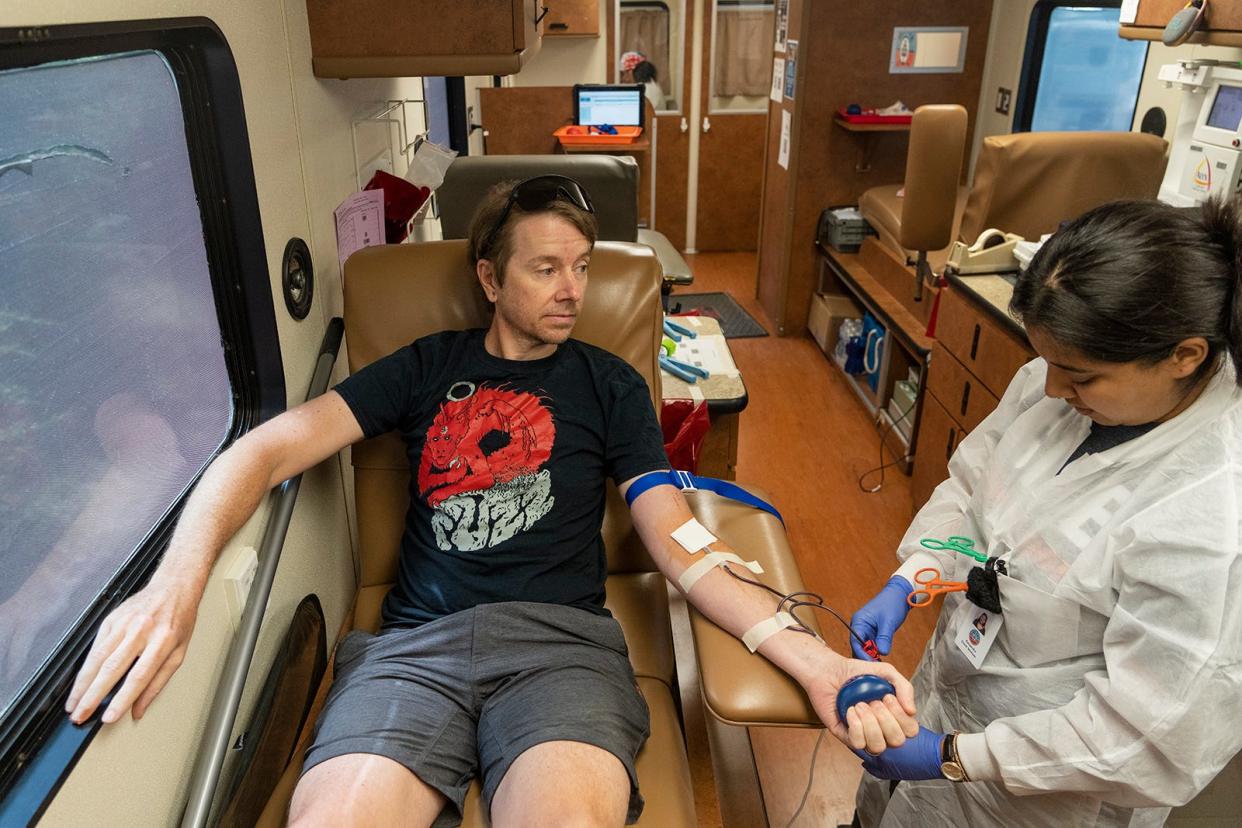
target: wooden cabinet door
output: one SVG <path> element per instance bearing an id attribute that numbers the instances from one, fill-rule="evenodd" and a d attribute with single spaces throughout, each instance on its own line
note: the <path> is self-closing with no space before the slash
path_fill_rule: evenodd
<path id="1" fill-rule="evenodd" d="M 412 13 L 394 13 L 393 4 L 382 0 L 307 0 L 307 15 L 311 45 L 313 74 L 327 78 L 436 76 L 514 74 L 538 51 L 541 44 L 540 27 L 536 25 L 541 6 L 540 0 L 479 0 L 467 3 L 460 0 L 426 0 Z"/>
<path id="2" fill-rule="evenodd" d="M 1033 357 L 1033 352 L 975 306 L 949 288 L 942 293 L 940 312 L 936 330 L 936 341 L 950 352 L 997 397 L 1001 397 L 1019 368 Z"/>
<path id="3" fill-rule="evenodd" d="M 544 5 L 548 11 L 544 24 L 544 36 L 566 36 L 599 37 L 599 0 L 545 0 Z"/>
<path id="4" fill-rule="evenodd" d="M 757 4 L 743 6 L 718 2 L 705 4 L 703 59 L 702 117 L 690 127 L 700 131 L 695 249 L 700 252 L 712 251 L 757 250 L 764 164 L 768 126 L 768 95 L 773 52 L 774 7 Z M 733 64 L 754 59 L 755 52 L 762 56 L 765 82 L 739 95 L 728 68 Z"/>
<path id="5" fill-rule="evenodd" d="M 917 512 L 927 501 L 936 487 L 948 477 L 948 463 L 959 442 L 967 433 L 949 414 L 941 403 L 930 393 L 925 398 L 919 428 L 916 454 L 911 483 L 912 511 Z"/>
<path id="6" fill-rule="evenodd" d="M 929 367 L 928 388 L 944 405 L 952 416 L 960 423 L 967 432 L 971 431 L 998 406 L 999 400 L 948 351 L 939 341 L 933 349 Z"/>

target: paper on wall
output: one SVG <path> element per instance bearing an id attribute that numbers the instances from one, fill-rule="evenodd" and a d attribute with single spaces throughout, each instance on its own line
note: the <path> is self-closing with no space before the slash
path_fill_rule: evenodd
<path id="1" fill-rule="evenodd" d="M 783 97 L 784 65 L 786 63 L 782 57 L 775 57 L 774 61 L 770 95 L 771 100 L 778 103 L 782 103 Z"/>
<path id="2" fill-rule="evenodd" d="M 791 113 L 787 110 L 782 110 L 782 120 L 781 135 L 778 156 L 778 163 L 783 169 L 788 169 L 789 164 L 791 129 Z"/>
<path id="3" fill-rule="evenodd" d="M 363 247 L 385 244 L 383 191 L 377 189 L 356 192 L 341 203 L 334 212 L 336 220 L 336 233 L 338 252 L 338 263 L 341 269 L 348 257 Z"/>

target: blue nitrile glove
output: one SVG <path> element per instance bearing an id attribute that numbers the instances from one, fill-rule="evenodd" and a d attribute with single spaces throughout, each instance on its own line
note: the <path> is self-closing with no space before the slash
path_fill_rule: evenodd
<path id="1" fill-rule="evenodd" d="M 873 755 L 860 750 L 852 751 L 863 760 L 863 768 L 874 777 L 881 779 L 911 781 L 945 779 L 941 770 L 942 758 L 941 748 L 945 735 L 920 726 L 919 733 L 899 747 L 888 748 L 878 755 Z"/>
<path id="2" fill-rule="evenodd" d="M 913 592 L 914 586 L 902 576 L 894 575 L 877 595 L 855 613 L 851 619 L 850 628 L 857 637 L 851 635 L 851 645 L 855 657 L 862 660 L 874 660 L 863 650 L 858 638 L 873 640 L 880 655 L 888 655 L 892 645 L 892 636 L 905 620 L 910 609 L 906 598 Z"/>

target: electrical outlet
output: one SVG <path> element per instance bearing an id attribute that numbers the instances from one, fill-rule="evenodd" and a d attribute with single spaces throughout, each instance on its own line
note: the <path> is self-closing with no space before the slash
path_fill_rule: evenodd
<path id="1" fill-rule="evenodd" d="M 1000 87 L 997 93 L 995 111 L 1000 114 L 1007 115 L 1010 113 L 1010 109 L 1012 97 L 1012 90 Z"/>
<path id="2" fill-rule="evenodd" d="M 223 567 L 225 595 L 230 621 L 236 633 L 257 571 L 257 551 L 252 547 L 241 547 Z"/>

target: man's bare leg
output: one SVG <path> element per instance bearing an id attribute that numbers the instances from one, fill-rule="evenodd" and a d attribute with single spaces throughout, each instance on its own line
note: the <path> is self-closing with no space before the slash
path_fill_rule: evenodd
<path id="1" fill-rule="evenodd" d="M 289 825 L 299 828 L 314 828 L 318 826 L 398 826 L 412 828 L 425 828 L 432 823 L 446 802 L 446 798 L 396 761 L 373 754 L 347 754 L 320 763 L 303 775 L 295 789 L 290 810 Z"/>
<path id="2" fill-rule="evenodd" d="M 622 762 L 610 752 L 595 746 L 573 741 L 553 741 L 540 744 L 523 752 L 508 769 L 491 802 L 491 821 L 494 828 L 530 828 L 553 825 L 569 828 L 612 828 L 624 825 L 630 796 L 630 780 Z"/>

